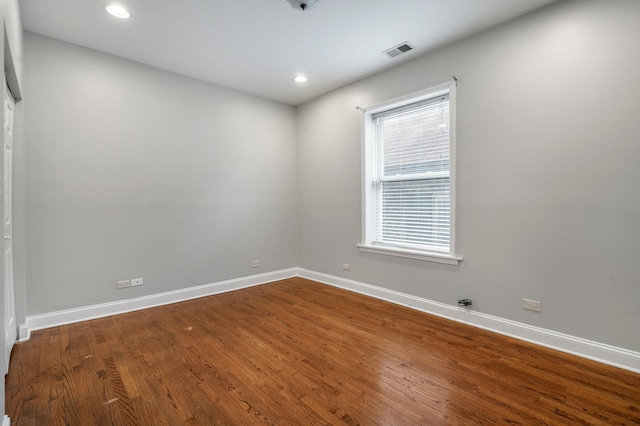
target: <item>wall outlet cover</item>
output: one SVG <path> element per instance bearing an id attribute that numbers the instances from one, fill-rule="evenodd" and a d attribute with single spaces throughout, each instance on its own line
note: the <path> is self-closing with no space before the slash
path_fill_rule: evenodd
<path id="1" fill-rule="evenodd" d="M 118 281 L 116 284 L 116 288 L 119 289 L 127 288 L 131 286 L 131 281 L 129 280 L 121 280 L 123 281 Z"/>
<path id="2" fill-rule="evenodd" d="M 539 312 L 541 312 L 541 302 L 528 299 L 523 299 L 523 308 L 529 310 Z"/>

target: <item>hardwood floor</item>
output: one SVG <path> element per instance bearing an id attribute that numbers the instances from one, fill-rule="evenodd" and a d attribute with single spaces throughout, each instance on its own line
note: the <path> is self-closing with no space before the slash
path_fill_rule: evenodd
<path id="1" fill-rule="evenodd" d="M 289 425 L 308 424 L 386 425 L 441 424 L 547 424 L 640 424 L 640 375 L 540 347 L 304 279 L 297 278 L 167 306 L 34 332 L 30 341 L 15 346 L 6 385 L 6 406 L 13 425 L 164 425 L 195 424 L 236 425 L 267 424 Z"/>

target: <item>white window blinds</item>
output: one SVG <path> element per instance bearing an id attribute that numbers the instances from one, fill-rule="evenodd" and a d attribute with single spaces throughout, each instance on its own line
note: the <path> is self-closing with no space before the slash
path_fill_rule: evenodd
<path id="1" fill-rule="evenodd" d="M 375 147 L 372 167 L 374 171 L 372 184 L 374 197 L 372 214 L 374 233 L 371 243 L 412 248 L 441 253 L 450 254 L 450 166 L 449 95 L 445 94 L 424 101 L 373 114 Z"/>

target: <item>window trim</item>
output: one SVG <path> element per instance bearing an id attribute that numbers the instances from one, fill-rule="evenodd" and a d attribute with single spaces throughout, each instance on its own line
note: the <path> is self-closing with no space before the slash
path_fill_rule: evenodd
<path id="1" fill-rule="evenodd" d="M 373 253 L 448 264 L 457 265 L 463 258 L 456 253 L 456 188 L 457 184 L 456 125 L 456 80 L 451 81 L 367 107 L 362 109 L 362 123 L 361 160 L 362 180 L 361 187 L 362 195 L 361 216 L 362 220 L 361 235 L 361 243 L 356 246 L 362 252 Z M 367 142 L 373 138 L 373 123 L 374 115 L 390 110 L 400 108 L 431 99 L 445 94 L 449 94 L 450 110 L 450 170 L 449 174 L 450 196 L 450 248 L 449 253 L 445 253 L 404 247 L 396 247 L 391 244 L 374 244 L 371 237 L 373 233 L 372 229 L 371 198 L 370 177 L 371 170 L 367 167 L 370 163 L 371 150 L 367 148 Z"/>

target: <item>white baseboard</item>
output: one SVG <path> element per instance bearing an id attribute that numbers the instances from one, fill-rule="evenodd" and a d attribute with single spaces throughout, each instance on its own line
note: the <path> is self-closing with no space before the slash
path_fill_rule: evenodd
<path id="1" fill-rule="evenodd" d="M 297 274 L 301 277 L 355 292 L 415 309 L 421 311 L 494 332 L 578 356 L 635 372 L 640 373 L 640 353 L 625 349 L 561 333 L 458 307 L 351 280 L 299 268 Z"/>
<path id="2" fill-rule="evenodd" d="M 11 422 L 10 423 L 10 419 L 9 417 L 5 415 L 3 421 L 2 426 L 10 426 Z"/>
<path id="3" fill-rule="evenodd" d="M 298 276 L 355 292 L 494 332 L 635 372 L 640 373 L 640 353 L 577 337 L 442 303 L 383 288 L 339 277 L 300 268 L 292 268 L 272 272 L 136 298 L 26 317 L 26 324 L 19 326 L 19 341 L 27 341 L 32 331 L 144 309 L 226 292 Z"/>
<path id="4" fill-rule="evenodd" d="M 291 268 L 282 270 L 192 287 L 135 298 L 72 309 L 37 315 L 27 316 L 26 324 L 19 326 L 19 341 L 29 340 L 32 331 L 73 323 L 149 308 L 183 301 L 226 292 L 263 284 L 297 276 L 298 268 Z"/>

